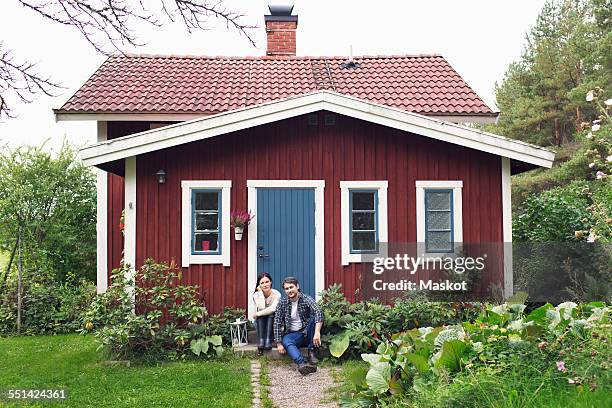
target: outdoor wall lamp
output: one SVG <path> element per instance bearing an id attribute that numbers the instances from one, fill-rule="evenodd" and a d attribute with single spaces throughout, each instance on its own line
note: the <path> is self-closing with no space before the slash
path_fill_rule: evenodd
<path id="1" fill-rule="evenodd" d="M 160 184 L 164 184 L 166 181 L 166 172 L 163 170 L 159 170 L 156 174 L 158 183 Z"/>

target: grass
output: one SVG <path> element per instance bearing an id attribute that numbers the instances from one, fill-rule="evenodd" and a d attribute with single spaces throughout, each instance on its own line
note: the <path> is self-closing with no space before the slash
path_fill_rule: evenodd
<path id="1" fill-rule="evenodd" d="M 110 366 L 104 362 L 102 352 L 96 350 L 97 346 L 92 336 L 68 335 L 0 338 L 0 392 L 5 393 L 7 389 L 66 389 L 67 400 L 56 404 L 44 402 L 44 406 L 83 407 L 115 407 L 132 406 L 155 407 L 250 407 L 251 401 L 249 360 L 231 357 L 219 360 L 163 363 L 156 366 L 137 366 L 127 367 L 123 365 Z M 7 396 L 3 393 L 0 397 L 0 407 Z M 20 406 L 40 406 L 32 403 Z"/>
<path id="2" fill-rule="evenodd" d="M 270 396 L 269 387 L 271 384 L 269 376 L 268 362 L 267 359 L 260 359 L 261 364 L 260 379 L 260 392 L 262 407 L 265 408 L 273 408 L 273 404 Z"/>

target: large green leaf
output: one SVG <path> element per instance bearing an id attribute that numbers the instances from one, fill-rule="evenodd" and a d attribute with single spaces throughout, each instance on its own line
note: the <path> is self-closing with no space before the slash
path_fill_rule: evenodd
<path id="1" fill-rule="evenodd" d="M 442 366 L 447 368 L 451 372 L 459 371 L 461 368 L 461 359 L 465 353 L 467 346 L 463 341 L 457 340 L 451 340 L 444 343 L 442 347 L 441 354 L 440 358 L 436 361 L 436 367 Z"/>
<path id="2" fill-rule="evenodd" d="M 380 394 L 385 392 L 389 390 L 389 384 L 391 377 L 391 368 L 389 362 L 380 362 L 373 365 L 369 370 L 366 376 L 366 382 L 370 388 L 372 392 L 376 394 Z"/>
<path id="3" fill-rule="evenodd" d="M 372 365 L 382 362 L 383 356 L 376 354 L 372 354 L 365 353 L 361 354 L 362 359 Z"/>
<path id="4" fill-rule="evenodd" d="M 426 373 L 429 369 L 428 358 L 422 355 L 420 355 L 415 353 L 411 353 L 407 355 L 407 357 L 408 361 L 414 365 L 416 369 L 422 373 Z"/>
<path id="5" fill-rule="evenodd" d="M 364 367 L 360 367 L 350 372 L 348 377 L 349 381 L 355 385 L 356 386 L 362 388 L 367 388 L 366 377 L 368 370 L 368 369 Z"/>
<path id="6" fill-rule="evenodd" d="M 350 336 L 349 332 L 345 331 L 341 333 L 336 335 L 332 339 L 330 343 L 329 349 L 332 356 L 337 358 L 341 357 L 348 348 L 350 343 Z"/>
<path id="7" fill-rule="evenodd" d="M 221 346 L 222 344 L 222 336 L 218 335 L 215 335 L 207 337 L 207 340 L 214 346 Z"/>
<path id="8" fill-rule="evenodd" d="M 547 318 L 547 311 L 554 308 L 550 303 L 548 303 L 534 310 L 527 315 L 524 320 L 526 322 L 533 321 L 539 325 L 545 325 Z"/>
<path id="9" fill-rule="evenodd" d="M 209 346 L 209 342 L 203 338 L 199 338 L 201 339 L 191 341 L 190 346 L 191 351 L 198 356 L 201 354 L 206 354 L 208 351 Z"/>

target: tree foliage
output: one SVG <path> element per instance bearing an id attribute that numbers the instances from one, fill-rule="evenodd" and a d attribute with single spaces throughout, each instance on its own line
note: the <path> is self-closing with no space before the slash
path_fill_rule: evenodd
<path id="1" fill-rule="evenodd" d="M 495 133 L 541 145 L 561 145 L 573 139 L 573 135 L 581 129 L 582 122 L 593 120 L 596 116 L 596 110 L 584 100 L 584 96 L 591 89 L 598 87 L 608 90 L 612 89 L 612 0 L 550 0 L 544 7 L 526 39 L 527 43 L 519 61 L 510 65 L 501 84 L 496 85 L 496 100 L 501 112 L 498 124 L 489 128 Z"/>
<path id="2" fill-rule="evenodd" d="M 96 246 L 96 194 L 95 179 L 91 171 L 80 163 L 75 156 L 75 152 L 65 144 L 56 157 L 38 147 L 24 147 L 4 152 L 0 158 L 0 249 L 13 254 L 20 236 L 24 268 L 25 273 L 33 279 L 44 280 L 48 278 L 64 282 L 71 271 L 76 277 L 94 280 L 95 276 Z M 0 275 L 0 286 L 7 276 Z"/>

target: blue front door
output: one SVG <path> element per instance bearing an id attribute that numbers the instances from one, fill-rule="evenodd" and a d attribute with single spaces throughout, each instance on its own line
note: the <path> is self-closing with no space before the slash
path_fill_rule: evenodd
<path id="1" fill-rule="evenodd" d="M 314 189 L 310 188 L 257 188 L 257 195 L 257 273 L 266 272 L 272 276 L 274 288 L 280 291 L 284 295 L 281 285 L 283 279 L 288 276 L 295 276 L 299 281 L 302 292 L 315 297 L 315 212 Z"/>

